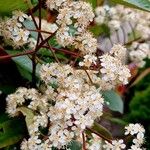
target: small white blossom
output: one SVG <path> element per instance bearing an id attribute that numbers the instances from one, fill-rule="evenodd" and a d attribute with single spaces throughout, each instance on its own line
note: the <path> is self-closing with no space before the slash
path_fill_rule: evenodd
<path id="1" fill-rule="evenodd" d="M 125 149 L 126 145 L 125 145 L 123 140 L 122 139 L 120 140 L 113 140 L 112 143 L 108 143 L 106 140 L 105 142 L 107 144 L 103 145 L 103 147 L 104 149 L 109 150 L 120 150 Z"/>

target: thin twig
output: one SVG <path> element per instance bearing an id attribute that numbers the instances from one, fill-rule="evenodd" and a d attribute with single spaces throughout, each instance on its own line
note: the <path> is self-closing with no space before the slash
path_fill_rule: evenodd
<path id="1" fill-rule="evenodd" d="M 30 50 L 16 54 L 11 54 L 4 56 L 0 56 L 0 60 L 4 59 L 8 59 L 9 58 L 21 56 L 29 54 L 33 54 L 34 53 L 34 49 L 33 49 L 31 50 Z"/>
<path id="2" fill-rule="evenodd" d="M 83 144 L 83 150 L 88 150 L 86 148 L 86 144 L 84 132 L 82 132 L 82 136 Z"/>
<path id="3" fill-rule="evenodd" d="M 36 52 L 41 48 L 38 48 L 38 47 L 40 40 L 40 34 L 42 33 L 38 32 L 37 42 L 35 50 L 32 56 L 32 86 L 35 87 L 36 87 Z M 39 26 L 36 26 L 37 30 L 41 30 L 41 0 L 39 0 Z M 31 12 L 32 16 L 31 14 L 32 18 L 34 18 L 32 12 L 31 10 Z"/>
<path id="4" fill-rule="evenodd" d="M 47 42 L 47 44 L 52 53 L 52 54 L 54 57 L 56 61 L 56 62 L 60 64 L 60 62 L 52 48 L 50 44 Z"/>
<path id="5" fill-rule="evenodd" d="M 93 84 L 94 84 L 87 70 L 84 68 L 84 70 L 86 73 L 92 85 Z"/>

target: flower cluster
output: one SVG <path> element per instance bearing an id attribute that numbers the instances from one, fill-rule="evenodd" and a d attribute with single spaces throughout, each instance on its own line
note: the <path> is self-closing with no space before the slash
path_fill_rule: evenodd
<path id="1" fill-rule="evenodd" d="M 144 137 L 145 129 L 140 124 L 136 123 L 137 124 L 128 124 L 130 125 L 125 127 L 126 130 L 125 135 L 130 135 L 135 136 L 136 134 L 136 136 L 133 140 L 134 145 L 132 145 L 130 150 L 136 150 L 134 149 L 142 150 L 141 147 L 144 142 Z"/>
<path id="2" fill-rule="evenodd" d="M 56 39 L 58 43 L 64 47 L 71 45 L 72 45 L 81 53 L 80 55 L 90 58 L 90 61 L 87 62 L 86 58 L 83 58 L 82 66 L 90 67 L 92 63 L 95 63 L 96 57 L 93 56 L 97 49 L 97 41 L 90 32 L 86 30 L 88 25 L 93 21 L 94 15 L 91 5 L 88 3 L 80 1 L 75 2 L 75 1 L 68 0 L 64 0 L 54 1 L 47 0 L 47 7 L 51 10 L 56 9 L 58 12 L 58 14 L 56 22 L 59 26 L 59 28 L 56 34 Z"/>
<path id="3" fill-rule="evenodd" d="M 150 58 L 150 44 L 147 42 L 143 43 L 133 42 L 130 48 L 129 56 L 131 61 L 135 63 L 138 67 L 143 67 L 145 64 L 146 63 L 144 59 L 149 58 Z"/>
<path id="4" fill-rule="evenodd" d="M 26 139 L 22 144 L 22 150 L 24 147 L 28 147 L 28 149 L 36 149 L 45 146 L 47 142 L 47 147 L 55 147 L 60 148 L 67 145 L 71 140 L 76 138 L 79 139 L 80 135 L 84 129 L 88 126 L 92 126 L 95 119 L 102 115 L 104 100 L 100 92 L 100 88 L 97 88 L 93 85 L 91 85 L 89 79 L 83 75 L 84 70 L 75 70 L 68 65 L 60 65 L 56 63 L 42 65 L 40 73 L 41 77 L 47 86 L 46 92 L 41 93 L 34 89 L 19 88 L 16 93 L 12 94 L 7 97 L 7 112 L 12 116 L 17 115 L 20 110 L 22 106 L 26 104 L 25 102 L 29 102 L 28 103 L 27 107 L 33 111 L 36 111 L 35 117 L 33 118 L 33 122 L 28 128 L 30 136 L 27 142 Z M 47 140 L 43 142 L 40 137 L 41 133 L 40 135 L 39 127 L 45 127 L 49 124 L 47 123 L 50 122 L 49 129 L 48 128 Z M 56 85 L 56 89 L 48 85 Z"/>
<path id="5" fill-rule="evenodd" d="M 114 87 L 119 84 L 127 84 L 128 82 L 128 78 L 131 76 L 130 71 L 127 67 L 128 66 L 123 65 L 122 60 L 126 59 L 125 58 L 126 49 L 120 45 L 115 45 L 110 52 L 105 54 L 101 56 L 100 55 L 101 67 L 100 71 L 102 75 L 102 79 L 104 84 L 103 88 L 110 88 L 110 89 Z"/>
<path id="6" fill-rule="evenodd" d="M 24 140 L 21 145 L 21 150 L 44 150 L 56 148 L 60 149 L 68 147 L 72 140 L 76 140 L 81 143 L 83 142 L 81 138 L 83 131 L 92 126 L 95 120 L 103 114 L 104 99 L 102 96 L 101 92 L 105 90 L 109 90 L 121 84 L 127 84 L 130 76 L 130 71 L 125 64 L 126 60 L 126 48 L 119 44 L 113 46 L 110 52 L 98 57 L 95 54 L 97 50 L 97 41 L 87 29 L 88 25 L 93 21 L 94 15 L 92 8 L 88 3 L 82 1 L 64 0 L 47 0 L 46 4 L 48 8 L 58 14 L 55 23 L 50 23 L 43 19 L 41 19 L 41 30 L 45 31 L 47 32 L 40 32 L 44 40 L 50 35 L 56 32 L 55 36 L 58 43 L 59 44 L 64 47 L 71 46 L 80 52 L 79 54 L 83 60 L 79 61 L 79 65 L 75 68 L 67 64 L 55 63 L 46 64 L 42 65 L 39 74 L 44 88 L 39 87 L 39 90 L 33 88 L 29 89 L 22 87 L 18 88 L 16 92 L 7 96 L 7 105 L 6 112 L 12 117 L 17 116 L 20 112 L 26 115 L 26 121 L 29 134 L 29 138 Z M 30 47 L 34 48 L 37 41 L 30 37 L 30 33 L 23 25 L 24 20 L 29 19 L 28 16 L 19 11 L 20 12 L 15 12 L 13 17 L 5 21 L 0 27 L 5 26 L 4 30 L 1 34 L 8 39 L 8 36 L 18 47 L 30 42 Z M 107 150 L 118 150 L 123 149 L 126 147 L 123 140 L 114 140 L 103 146 L 102 138 L 92 134 L 93 138 L 87 141 L 89 150 L 100 150 L 102 147 Z M 101 19 L 101 23 L 105 22 L 105 15 L 109 15 L 111 18 L 111 22 L 108 26 L 114 26 L 115 30 L 120 26 L 119 20 L 117 26 L 115 23 L 119 18 L 116 10 L 105 5 L 104 9 L 98 8 L 96 11 L 97 15 L 102 14 L 103 19 L 98 16 L 95 20 Z M 133 140 L 134 145 L 130 146 L 132 150 L 134 146 L 139 147 L 143 144 L 144 131 L 138 125 L 134 125 L 140 130 L 129 130 L 130 125 L 126 128 L 127 132 L 124 134 L 129 134 L 133 135 L 137 134 L 137 138 Z M 146 46 L 140 46 L 139 49 L 145 52 Z M 93 63 L 97 68 L 94 70 L 90 70 Z M 39 19 L 35 18 L 37 24 L 39 24 Z"/>
<path id="7" fill-rule="evenodd" d="M 102 149 L 102 139 L 98 136 L 94 134 L 92 134 L 92 139 L 89 140 L 87 145 L 87 149 L 90 150 L 98 150 Z"/>
<path id="8" fill-rule="evenodd" d="M 137 124 L 129 124 L 129 125 L 125 127 L 125 135 L 130 135 L 135 136 L 136 134 L 136 138 L 133 139 L 133 143 L 135 144 L 131 145 L 131 148 L 127 149 L 129 150 L 140 150 L 144 149 L 142 148 L 141 147 L 144 142 L 144 136 L 145 130 L 140 124 L 136 123 Z M 121 150 L 126 148 L 126 145 L 125 145 L 123 140 L 121 139 L 119 140 L 112 140 L 110 144 L 108 141 L 105 141 L 106 144 L 104 145 L 103 146 L 104 149 L 109 150 Z"/>
<path id="9" fill-rule="evenodd" d="M 107 5 L 103 5 L 105 6 L 97 7 L 95 10 L 95 15 L 96 13 L 95 22 L 98 24 L 107 24 L 110 28 L 111 29 L 113 30 L 111 31 L 117 30 L 119 29 L 121 24 L 120 19 L 120 11 L 118 14 L 117 9 L 114 8 L 116 7 L 110 7 Z"/>
<path id="10" fill-rule="evenodd" d="M 143 33 L 141 35 L 144 39 L 149 37 L 150 35 L 150 31 L 149 27 L 150 23 L 150 14 L 147 12 L 141 11 L 136 9 L 130 8 L 123 6 L 119 5 L 113 6 L 103 5 L 105 6 L 98 7 L 96 8 L 95 13 L 96 14 L 95 21 L 98 24 L 105 24 L 109 26 L 111 30 L 111 31 L 118 30 L 122 24 L 123 25 L 126 22 L 133 22 L 131 23 L 135 25 L 135 30 L 139 31 L 139 33 Z"/>
<path id="11" fill-rule="evenodd" d="M 51 10 L 57 10 L 69 2 L 71 0 L 48 0 L 46 1 L 47 7 Z"/>
<path id="12" fill-rule="evenodd" d="M 126 145 L 125 145 L 123 140 L 121 139 L 119 140 L 113 140 L 112 143 L 110 143 L 106 141 L 104 142 L 107 144 L 103 145 L 103 147 L 104 149 L 109 150 L 120 150 L 125 149 Z"/>
<path id="13" fill-rule="evenodd" d="M 23 26 L 23 22 L 27 19 L 30 19 L 29 16 L 20 11 L 14 11 L 13 14 L 12 18 L 8 18 L 3 22 L 1 24 L 1 31 L 0 31 L 2 36 L 6 39 L 10 41 L 13 45 L 18 47 L 23 45 L 29 43 L 29 38 L 30 32 Z"/>

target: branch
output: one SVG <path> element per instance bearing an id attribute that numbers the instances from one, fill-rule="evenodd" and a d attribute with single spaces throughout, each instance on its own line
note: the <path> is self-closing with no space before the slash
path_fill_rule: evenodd
<path id="1" fill-rule="evenodd" d="M 34 49 L 33 49 L 31 50 L 30 50 L 16 54 L 11 54 L 4 56 L 0 56 L 0 60 L 4 59 L 8 59 L 9 58 L 21 56 L 29 54 L 33 54 L 34 53 Z"/>
<path id="2" fill-rule="evenodd" d="M 83 131 L 82 133 L 83 145 L 83 150 L 87 150 L 86 147 L 85 136 Z"/>

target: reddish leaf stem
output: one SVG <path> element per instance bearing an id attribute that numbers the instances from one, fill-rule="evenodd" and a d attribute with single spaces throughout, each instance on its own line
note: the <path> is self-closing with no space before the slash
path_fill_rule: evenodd
<path id="1" fill-rule="evenodd" d="M 4 59 L 8 59 L 9 58 L 21 56 L 29 54 L 33 54 L 34 53 L 34 49 L 32 50 L 30 50 L 23 52 L 13 55 L 14 54 L 9 54 L 4 56 L 0 56 L 0 60 Z"/>

